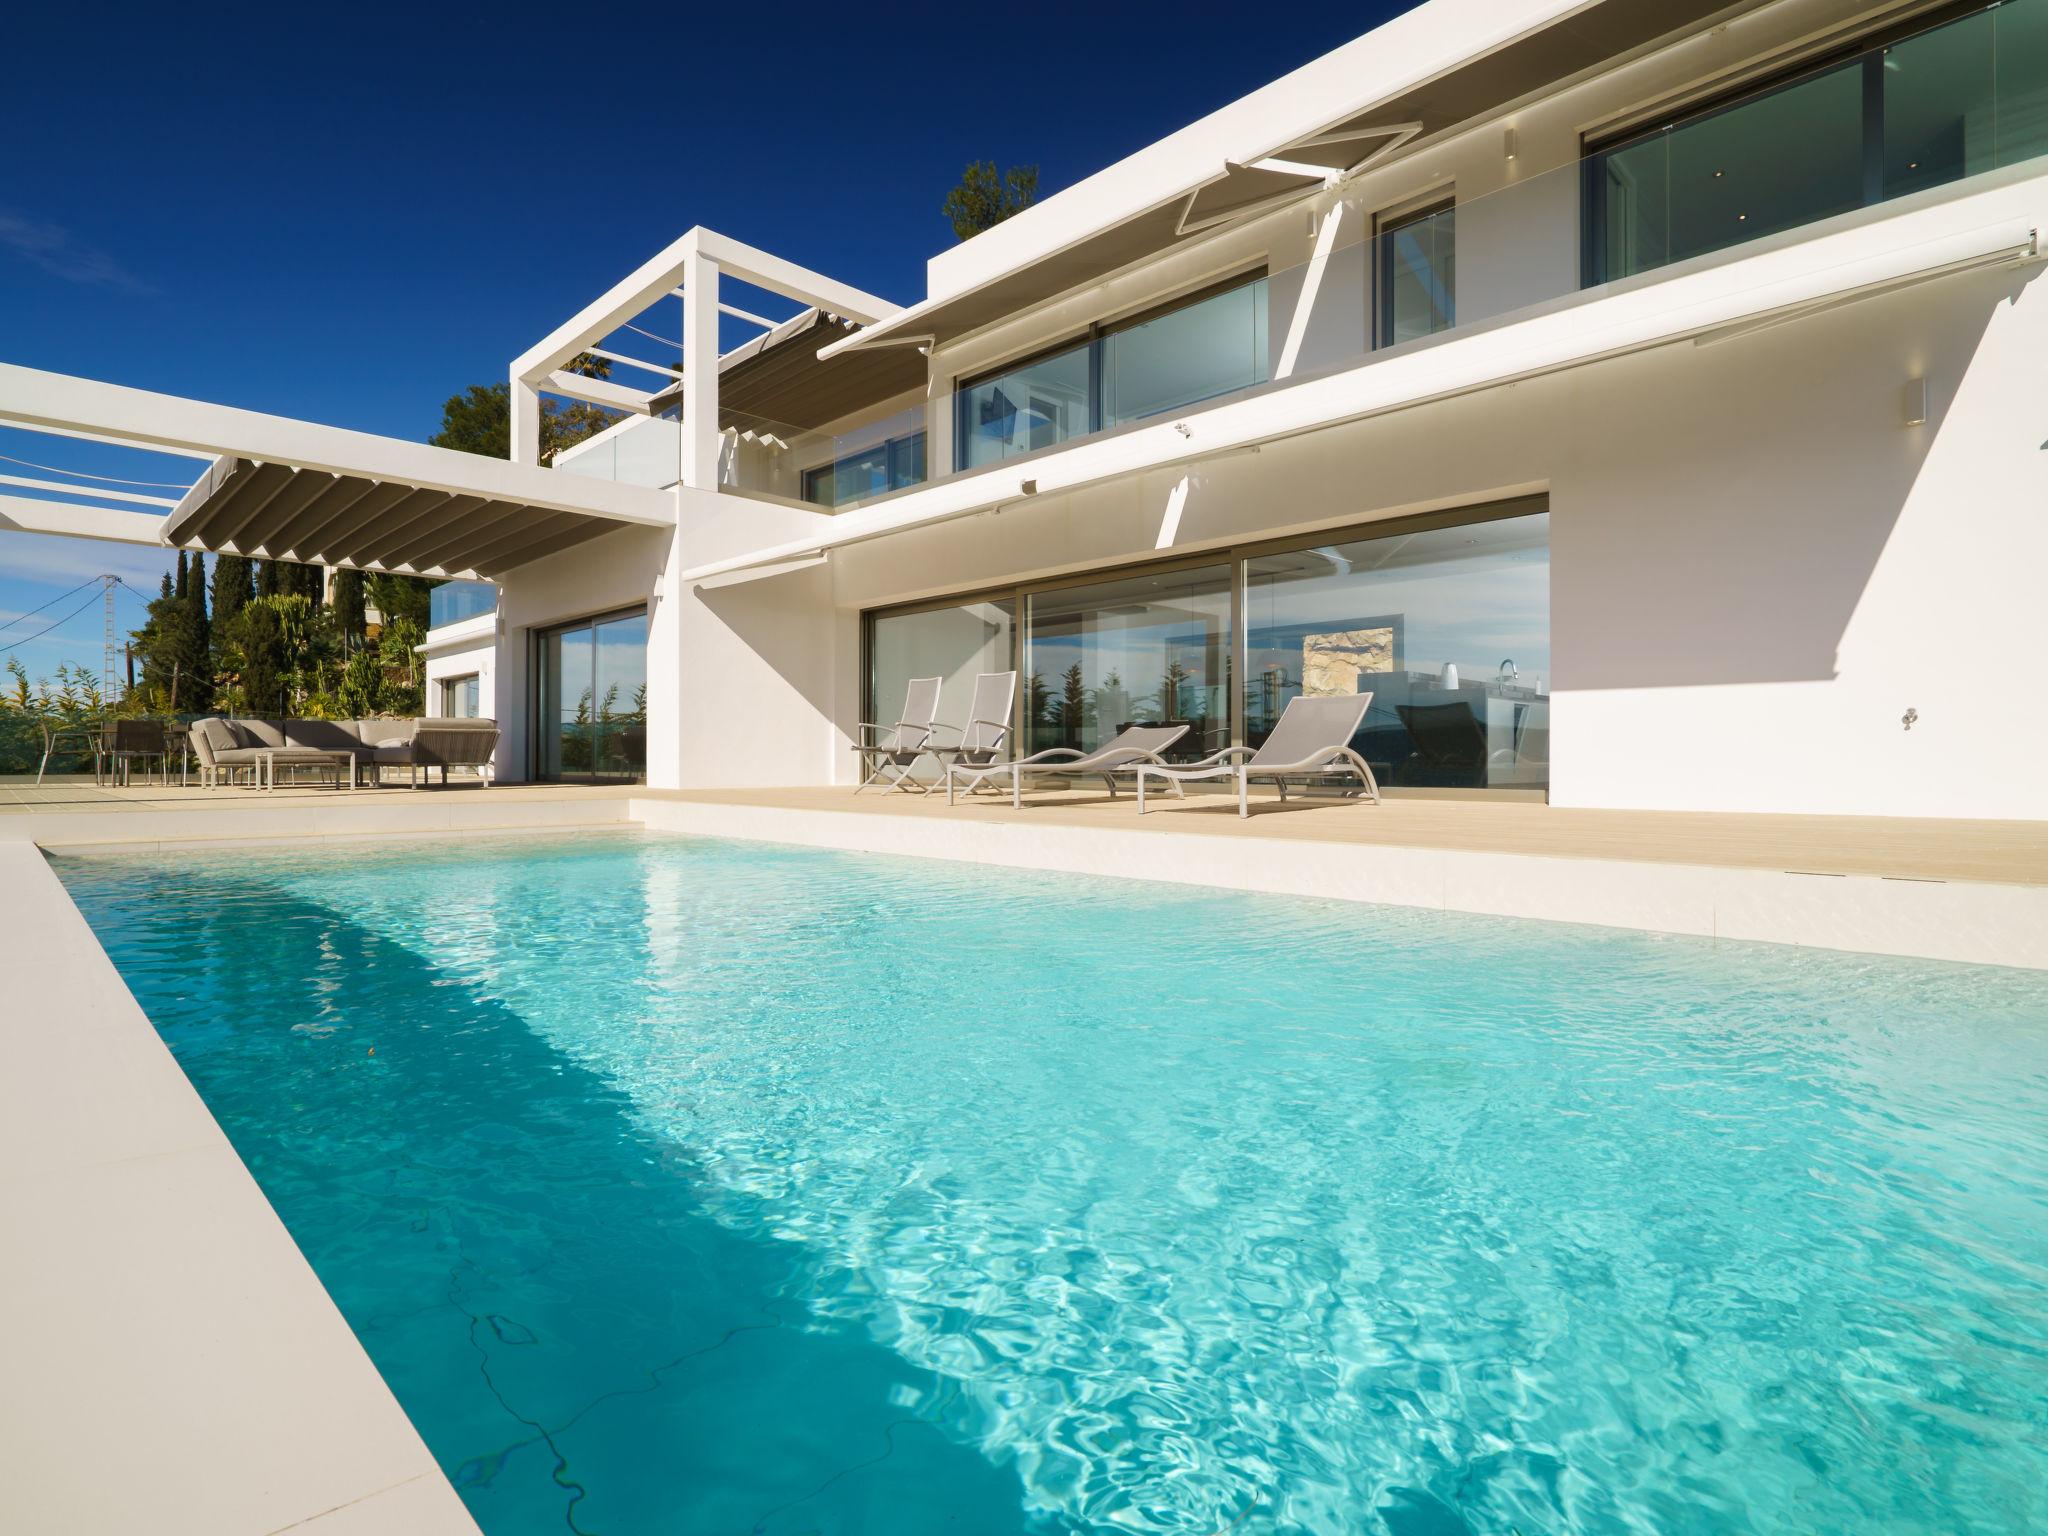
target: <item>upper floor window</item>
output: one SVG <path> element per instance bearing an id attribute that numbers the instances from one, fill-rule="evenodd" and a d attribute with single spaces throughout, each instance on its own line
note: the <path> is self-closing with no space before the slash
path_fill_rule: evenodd
<path id="1" fill-rule="evenodd" d="M 813 504 L 834 507 L 921 483 L 926 479 L 926 434 L 920 431 L 885 441 L 802 472 L 802 499 Z"/>
<path id="2" fill-rule="evenodd" d="M 2007 0 L 1920 32 L 1869 43 L 1850 54 L 1594 151 L 1587 157 L 1587 282 L 1619 278 L 2048 152 L 2048 0 Z"/>
<path id="3" fill-rule="evenodd" d="M 1449 199 L 1410 213 L 1382 219 L 1376 247 L 1379 292 L 1378 345 L 1389 346 L 1446 330 L 1455 324 L 1455 205 Z"/>
<path id="4" fill-rule="evenodd" d="M 1095 326 L 1087 337 L 960 385 L 955 396 L 957 465 L 974 468 L 1264 383 L 1268 375 L 1267 284 L 1263 274 L 1239 279 L 1108 326 Z"/>

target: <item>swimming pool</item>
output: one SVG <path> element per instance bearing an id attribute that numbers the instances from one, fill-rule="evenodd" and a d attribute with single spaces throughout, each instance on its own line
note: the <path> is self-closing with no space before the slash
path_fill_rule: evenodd
<path id="1" fill-rule="evenodd" d="M 487 1532 L 1350 1532 L 2022 1532 L 2048 1523 L 2048 976 L 695 839 L 606 834 L 54 861 L 67 886 Z"/>

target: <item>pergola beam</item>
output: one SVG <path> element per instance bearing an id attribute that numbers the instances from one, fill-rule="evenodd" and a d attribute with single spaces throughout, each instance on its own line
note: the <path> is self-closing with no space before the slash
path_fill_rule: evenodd
<path id="1" fill-rule="evenodd" d="M 393 479 L 455 495 L 474 495 L 621 522 L 672 528 L 675 516 L 674 496 L 648 487 L 562 474 L 534 466 L 7 364 L 0 364 L 0 422 L 41 430 L 89 433 L 126 444 L 241 458 L 373 479 Z"/>

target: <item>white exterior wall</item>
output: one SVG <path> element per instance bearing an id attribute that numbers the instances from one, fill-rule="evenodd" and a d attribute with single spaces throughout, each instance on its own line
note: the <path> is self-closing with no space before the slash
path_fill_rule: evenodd
<path id="1" fill-rule="evenodd" d="M 476 674 L 478 678 L 479 713 L 492 717 L 496 702 L 496 657 L 495 614 L 430 633 L 426 652 L 424 713 L 430 716 L 441 714 L 440 684 L 445 680 Z M 474 633 L 476 637 L 465 642 L 452 637 Z"/>
<path id="2" fill-rule="evenodd" d="M 2048 720 L 2017 701 L 2015 686 L 2045 638 L 2038 572 L 2048 560 L 2048 467 L 2037 403 L 2048 396 L 2048 287 L 2034 268 L 1960 275 L 1708 346 L 1683 344 L 1289 440 L 1198 468 L 1170 553 L 1544 490 L 1552 506 L 1552 802 L 1580 806 L 2038 819 L 2048 817 Z M 1153 556 L 1174 471 L 1163 471 L 835 551 L 835 598 L 843 611 Z M 1912 375 L 1929 379 L 1931 420 L 1903 426 L 1902 391 Z"/>

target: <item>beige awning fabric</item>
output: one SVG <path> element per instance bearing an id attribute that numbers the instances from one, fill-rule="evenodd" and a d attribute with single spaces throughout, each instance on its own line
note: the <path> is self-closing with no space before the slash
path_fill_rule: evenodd
<path id="1" fill-rule="evenodd" d="M 1427 137 L 1509 105 L 1536 91 L 1596 69 L 1668 34 L 1690 27 L 1708 16 L 1741 8 L 1725 0 L 1601 0 L 1466 64 L 1271 152 L 1273 158 L 1341 170 L 1354 168 L 1394 139 Z"/>
<path id="2" fill-rule="evenodd" d="M 1384 153 L 1501 109 L 1715 15 L 1756 8 L 1760 0 L 1597 0 L 1564 18 L 1427 81 L 1334 121 L 1316 125 L 1281 145 L 1245 144 L 1237 160 L 1197 187 L 1183 189 L 1161 204 L 945 300 L 921 303 L 836 344 L 832 360 L 910 344 L 945 344 L 1169 249 L 1177 242 L 1285 198 L 1289 189 L 1278 172 L 1254 166 L 1267 159 L 1345 171 Z M 1320 183 L 1302 177 L 1294 188 L 1303 194 Z"/>
<path id="3" fill-rule="evenodd" d="M 461 494 L 395 481 L 239 459 L 221 459 L 166 522 L 164 536 L 169 544 L 303 562 L 439 576 L 491 577 L 630 524 L 591 514 Z"/>
<path id="4" fill-rule="evenodd" d="M 851 323 L 810 309 L 722 356 L 719 381 L 720 426 L 745 428 L 761 421 L 810 431 L 926 384 L 928 370 L 917 353 L 891 349 L 819 359 L 818 349 L 857 330 Z M 682 405 L 682 387 L 679 383 L 659 393 L 649 405 L 654 415 Z"/>

